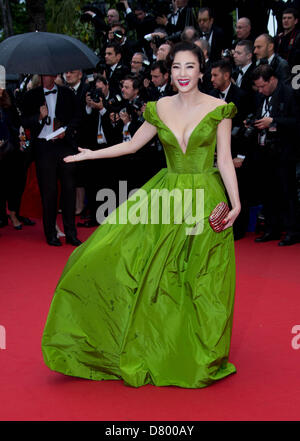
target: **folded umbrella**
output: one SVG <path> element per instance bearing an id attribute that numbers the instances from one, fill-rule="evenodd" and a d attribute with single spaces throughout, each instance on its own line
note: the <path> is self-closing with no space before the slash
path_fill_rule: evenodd
<path id="1" fill-rule="evenodd" d="M 0 43 L 0 66 L 4 66 L 6 74 L 32 74 L 55 75 L 59 73 L 77 69 L 88 69 L 93 68 L 99 63 L 99 59 L 91 49 L 79 40 L 67 35 L 44 32 L 31 32 L 29 33 L 21 34 L 10 37 Z"/>

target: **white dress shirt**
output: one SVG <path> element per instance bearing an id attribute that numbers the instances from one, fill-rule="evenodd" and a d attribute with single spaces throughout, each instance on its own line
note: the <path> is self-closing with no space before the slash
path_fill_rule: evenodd
<path id="1" fill-rule="evenodd" d="M 45 96 L 46 103 L 48 110 L 48 116 L 50 119 L 50 125 L 44 124 L 43 128 L 40 133 L 38 137 L 39 138 L 45 138 L 52 133 L 53 133 L 54 129 L 55 109 L 56 109 L 57 95 L 58 94 L 57 87 L 55 86 L 50 90 L 55 90 L 57 91 L 55 94 L 53 93 Z M 45 93 L 49 91 L 49 90 L 45 88 L 43 89 Z M 39 122 L 42 123 L 42 121 Z"/>

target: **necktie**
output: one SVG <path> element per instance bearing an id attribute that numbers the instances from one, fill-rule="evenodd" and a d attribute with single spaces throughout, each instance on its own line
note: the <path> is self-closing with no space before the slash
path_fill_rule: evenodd
<path id="1" fill-rule="evenodd" d="M 56 94 L 57 92 L 57 90 L 55 89 L 53 90 L 49 90 L 51 91 L 44 92 L 45 97 L 46 96 L 50 94 Z"/>
<path id="2" fill-rule="evenodd" d="M 77 92 L 75 88 L 71 87 L 72 92 L 76 95 Z"/>
<path id="3" fill-rule="evenodd" d="M 222 99 L 226 98 L 225 97 L 225 93 L 224 93 L 220 91 L 219 92 L 219 97 Z"/>

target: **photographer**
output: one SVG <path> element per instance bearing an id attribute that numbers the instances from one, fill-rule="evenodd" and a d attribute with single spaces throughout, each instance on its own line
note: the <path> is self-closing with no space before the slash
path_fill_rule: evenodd
<path id="1" fill-rule="evenodd" d="M 197 21 L 194 12 L 193 8 L 188 6 L 189 0 L 172 0 L 173 12 L 170 14 L 162 14 L 161 16 L 159 11 L 158 16 L 155 21 L 160 25 L 164 26 L 168 34 L 168 35 L 176 33 L 180 33 L 179 34 L 178 42 L 180 39 L 180 34 L 186 26 L 191 26 L 197 29 Z M 164 12 L 163 8 L 161 12 Z"/>
<path id="2" fill-rule="evenodd" d="M 286 246 L 299 242 L 299 228 L 296 224 L 297 196 L 296 191 L 296 149 L 298 136 L 299 118 L 299 110 L 296 104 L 293 89 L 279 80 L 271 66 L 267 65 L 261 65 L 254 70 L 253 77 L 254 83 L 261 97 L 254 124 L 255 129 L 258 130 L 258 152 L 261 189 L 263 206 L 265 218 L 265 233 L 260 237 L 256 238 L 254 242 L 264 242 L 280 239 L 281 232 L 285 231 L 286 235 L 277 245 Z"/>
<path id="3" fill-rule="evenodd" d="M 134 12 L 129 6 L 127 0 L 121 0 L 121 2 L 124 6 L 125 12 L 125 19 L 129 29 L 136 31 L 137 39 L 139 45 L 144 48 L 148 56 L 150 49 L 149 44 L 144 38 L 145 35 L 153 33 L 156 26 L 157 25 L 154 17 L 145 11 L 145 7 L 139 4 L 135 5 Z"/>
<path id="4" fill-rule="evenodd" d="M 114 129 L 110 117 L 110 112 L 119 110 L 116 103 L 121 103 L 121 98 L 118 99 L 110 93 L 107 79 L 101 76 L 97 76 L 93 85 L 90 90 L 86 95 L 86 115 L 84 121 L 86 129 L 86 138 L 84 146 L 92 150 L 96 150 L 113 145 L 122 141 L 121 127 Z M 86 189 L 87 203 L 87 207 L 90 214 L 89 219 L 82 223 L 78 223 L 77 226 L 86 227 L 93 227 L 98 225 L 96 218 L 97 205 L 96 196 L 97 192 L 102 188 L 114 188 L 118 179 L 118 162 L 112 158 L 104 162 L 98 160 L 88 164 L 87 183 Z"/>
<path id="5" fill-rule="evenodd" d="M 236 171 L 242 208 L 240 214 L 233 227 L 234 236 L 235 240 L 241 239 L 246 233 L 249 220 L 249 205 L 248 201 L 249 187 L 249 156 L 246 150 L 246 142 L 238 135 L 243 125 L 243 121 L 249 112 L 248 105 L 247 94 L 233 83 L 231 80 L 232 69 L 230 64 L 224 60 L 221 60 L 212 64 L 211 75 L 211 79 L 214 89 L 209 95 L 221 98 L 227 103 L 232 102 L 236 105 L 238 111 L 232 122 L 232 126 L 231 149 L 233 161 Z"/>
<path id="6" fill-rule="evenodd" d="M 122 54 L 123 54 L 121 47 L 115 43 L 111 43 L 107 45 L 105 52 L 106 72 L 106 78 L 108 79 L 110 90 L 115 94 L 120 94 L 121 90 L 120 89 L 120 81 L 129 73 L 129 69 L 123 62 Z"/>
<path id="7" fill-rule="evenodd" d="M 149 64 L 150 64 L 147 57 L 144 53 L 140 52 L 136 52 L 133 56 L 130 63 L 131 69 L 131 74 L 138 75 L 145 77 L 147 76 L 147 71 L 149 71 Z"/>
<path id="8" fill-rule="evenodd" d="M 134 75 L 127 75 L 123 82 L 122 91 L 122 95 L 125 101 L 125 105 L 119 114 L 120 117 L 123 124 L 122 132 L 124 141 L 129 141 L 144 121 L 142 115 L 145 105 L 144 91 L 142 78 Z M 145 146 L 134 155 L 120 158 L 123 164 L 122 171 L 120 174 L 121 178 L 127 180 L 128 184 L 128 190 L 139 188 L 146 182 L 152 171 L 150 165 L 153 153 L 148 144 Z M 149 167 L 145 172 L 145 162 Z"/>
<path id="9" fill-rule="evenodd" d="M 94 49 L 101 47 L 102 45 L 101 41 L 106 37 L 109 29 L 109 25 L 105 22 L 106 14 L 105 3 L 99 3 L 96 2 L 92 3 L 88 3 L 82 7 L 82 13 L 80 18 L 81 22 L 85 23 L 89 23 L 93 24 L 95 32 L 94 45 Z M 108 22 L 109 24 L 109 19 Z"/>
<path id="10" fill-rule="evenodd" d="M 115 43 L 119 45 L 122 51 L 122 60 L 125 65 L 129 66 L 132 57 L 135 52 L 141 51 L 140 45 L 134 40 L 129 40 L 126 35 L 126 29 L 124 25 L 120 23 L 113 23 L 110 28 L 108 35 L 108 41 L 111 43 Z"/>
<path id="11" fill-rule="evenodd" d="M 207 7 L 199 8 L 198 17 L 197 19 L 200 31 L 200 38 L 204 38 L 208 41 L 210 48 L 210 58 L 211 62 L 218 61 L 221 57 L 222 50 L 226 48 L 226 41 L 224 33 L 222 29 L 218 27 L 214 24 L 214 18 L 211 9 Z"/>

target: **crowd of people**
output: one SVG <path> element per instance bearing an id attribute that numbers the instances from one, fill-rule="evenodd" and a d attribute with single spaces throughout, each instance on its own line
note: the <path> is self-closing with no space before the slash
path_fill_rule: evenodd
<path id="1" fill-rule="evenodd" d="M 180 41 L 190 41 L 199 46 L 203 54 L 202 76 L 198 88 L 203 92 L 235 104 L 238 110 L 232 124 L 232 156 L 238 179 L 242 210 L 234 226 L 235 240 L 242 239 L 247 231 L 251 206 L 262 205 L 263 233 L 255 242 L 278 240 L 280 246 L 291 245 L 300 241 L 299 208 L 297 193 L 296 167 L 299 156 L 298 134 L 300 114 L 299 109 L 300 100 L 297 77 L 300 68 L 300 39 L 299 16 L 300 2 L 265 1 L 256 2 L 261 12 L 258 19 L 253 2 L 226 2 L 226 6 L 214 8 L 214 2 L 202 2 L 202 8 L 193 7 L 188 0 L 175 0 L 171 2 L 160 2 L 161 11 L 150 13 L 143 4 L 133 6 L 125 0 L 121 0 L 123 12 L 109 8 L 105 20 L 96 7 L 84 12 L 100 37 L 99 63 L 94 72 L 70 71 L 53 76 L 45 75 L 25 76 L 17 87 L 0 91 L 0 227 L 8 226 L 9 220 L 18 231 L 25 225 L 35 225 L 31 219 L 20 215 L 20 207 L 29 165 L 34 159 L 42 204 L 44 232 L 48 245 L 60 246 L 59 231 L 56 221 L 57 213 L 61 209 L 66 242 L 76 246 L 81 243 L 77 236 L 77 227 L 92 227 L 97 225 L 97 192 L 102 188 L 112 188 L 118 195 L 120 182 L 126 182 L 128 192 L 142 186 L 148 179 L 166 165 L 160 140 L 156 137 L 135 155 L 77 164 L 67 164 L 62 160 L 66 156 L 76 152 L 79 146 L 94 150 L 104 148 L 131 139 L 143 122 L 143 113 L 146 103 L 177 93 L 170 74 L 168 55 L 173 45 Z M 267 27 L 270 7 L 278 20 L 278 32 L 274 38 L 269 35 Z M 239 13 L 234 26 L 231 12 L 235 7 Z M 65 129 L 54 138 L 51 133 L 60 128 Z M 169 4 L 170 12 L 163 8 Z"/>

